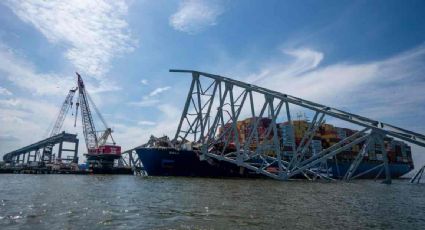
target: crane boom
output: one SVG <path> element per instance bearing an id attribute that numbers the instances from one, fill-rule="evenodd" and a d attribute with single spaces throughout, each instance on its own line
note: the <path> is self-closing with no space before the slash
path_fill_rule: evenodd
<path id="1" fill-rule="evenodd" d="M 71 108 L 73 104 L 73 101 L 72 101 L 77 88 L 70 90 L 64 102 L 63 103 L 56 120 L 54 124 L 54 126 L 49 135 L 49 137 L 51 137 L 59 133 L 63 125 L 65 119 L 68 112 L 69 108 Z"/>
<path id="2" fill-rule="evenodd" d="M 78 103 L 76 108 L 78 111 L 78 106 L 81 106 L 81 110 L 83 130 L 86 145 L 89 152 L 92 150 L 96 149 L 98 146 L 98 139 L 95 126 L 94 124 L 92 115 L 90 110 L 89 103 L 88 95 L 86 91 L 84 83 L 81 77 L 78 73 L 76 73 L 78 78 L 78 88 L 79 94 Z"/>
<path id="3" fill-rule="evenodd" d="M 50 131 L 49 136 L 50 137 L 57 135 L 61 130 L 65 119 L 69 109 L 72 107 L 73 103 L 73 98 L 77 88 L 72 88 L 69 92 L 65 99 L 65 100 L 62 105 L 58 115 L 55 122 L 52 130 Z M 42 156 L 43 160 L 51 160 L 52 154 L 53 144 L 49 144 L 43 148 L 43 151 Z M 47 159 L 44 158 L 47 157 Z"/>

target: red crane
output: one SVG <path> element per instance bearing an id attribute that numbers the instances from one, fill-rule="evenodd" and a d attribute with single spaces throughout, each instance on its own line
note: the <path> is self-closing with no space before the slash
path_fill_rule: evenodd
<path id="1" fill-rule="evenodd" d="M 86 90 L 84 83 L 80 75 L 77 73 L 78 93 L 79 96 L 76 105 L 75 127 L 77 121 L 78 107 L 81 107 L 81 113 L 83 130 L 87 151 L 86 157 L 90 168 L 106 168 L 113 167 L 114 160 L 121 157 L 121 147 L 116 144 L 112 136 L 112 129 L 107 124 Z M 104 130 L 98 130 L 95 125 L 89 103 L 93 106 L 95 112 L 100 119 L 104 127 Z M 113 143 L 107 143 L 109 137 L 110 137 Z"/>

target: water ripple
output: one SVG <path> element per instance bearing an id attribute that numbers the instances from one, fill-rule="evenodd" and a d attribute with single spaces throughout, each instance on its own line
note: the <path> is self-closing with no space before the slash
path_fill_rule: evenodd
<path id="1" fill-rule="evenodd" d="M 169 229 L 313 229 L 421 229 L 425 224 L 425 195 L 425 186 L 409 184 L 405 181 L 397 181 L 390 186 L 371 181 L 356 181 L 352 183 L 338 183 L 280 182 L 269 180 L 257 180 L 153 177 L 143 178 L 128 176 L 113 176 L 45 175 L 10 175 L 2 174 L 0 178 L 0 229 Z"/>

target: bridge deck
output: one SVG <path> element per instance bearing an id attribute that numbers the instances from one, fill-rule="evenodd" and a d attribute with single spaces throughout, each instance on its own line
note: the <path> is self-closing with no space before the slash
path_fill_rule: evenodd
<path id="1" fill-rule="evenodd" d="M 21 148 L 5 154 L 2 159 L 6 162 L 10 162 L 12 161 L 14 157 L 31 152 L 32 151 L 36 151 L 44 148 L 48 146 L 48 145 L 52 145 L 59 144 L 63 142 L 69 142 L 78 144 L 77 134 L 72 134 L 63 132 L 61 133 L 56 135 L 42 140 L 37 142 Z M 77 147 L 74 151 L 78 151 Z"/>

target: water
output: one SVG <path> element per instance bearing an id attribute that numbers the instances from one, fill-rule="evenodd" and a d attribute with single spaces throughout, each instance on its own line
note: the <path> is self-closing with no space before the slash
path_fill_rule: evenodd
<path id="1" fill-rule="evenodd" d="M 270 180 L 219 179 L 160 177 L 143 178 L 130 176 L 38 175 L 24 175 L 2 174 L 0 178 L 0 229 L 158 229 L 319 229 L 423 229 L 425 225 L 425 185 L 412 185 L 405 181 L 395 181 L 391 186 L 372 181 L 358 181 L 351 183 L 281 182 Z"/>

